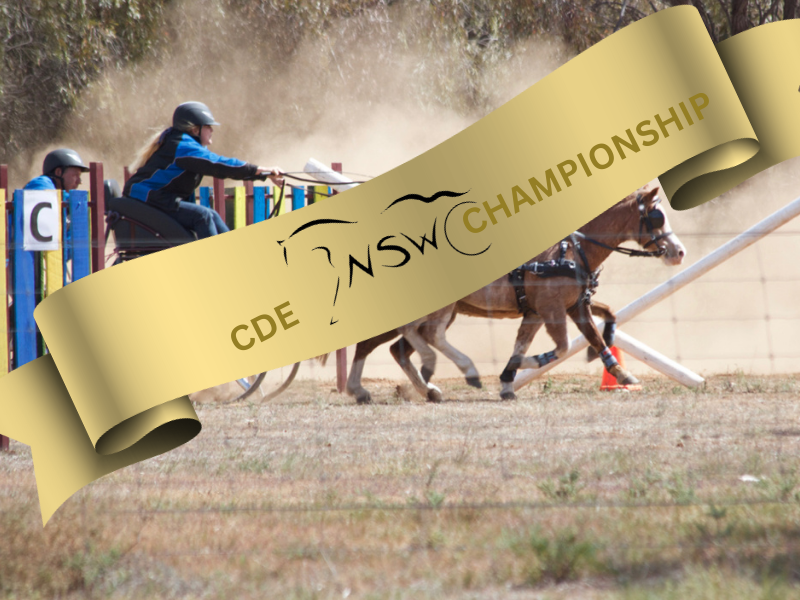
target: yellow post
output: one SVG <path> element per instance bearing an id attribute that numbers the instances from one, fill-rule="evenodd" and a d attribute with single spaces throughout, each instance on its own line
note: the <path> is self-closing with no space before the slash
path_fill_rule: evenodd
<path id="1" fill-rule="evenodd" d="M 46 287 L 45 296 L 48 296 L 63 287 L 63 250 L 45 251 Z"/>
<path id="2" fill-rule="evenodd" d="M 246 226 L 246 190 L 244 186 L 234 187 L 234 229 L 242 228 Z"/>
<path id="3" fill-rule="evenodd" d="M 328 186 L 313 186 L 314 190 L 314 203 L 318 202 L 328 197 L 329 190 Z"/>
<path id="4" fill-rule="evenodd" d="M 57 250 L 45 251 L 44 256 L 46 280 L 45 289 L 45 298 L 63 287 L 63 246 Z M 58 200 L 57 203 L 59 214 L 63 214 L 61 207 L 62 194 L 60 190 L 57 193 Z M 61 226 L 58 236 L 61 240 Z"/>

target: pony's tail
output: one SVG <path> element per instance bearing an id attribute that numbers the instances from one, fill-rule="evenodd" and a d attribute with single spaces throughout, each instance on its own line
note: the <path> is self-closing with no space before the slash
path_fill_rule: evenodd
<path id="1" fill-rule="evenodd" d="M 325 366 L 327 361 L 330 354 L 330 352 L 325 354 L 318 356 L 313 359 L 317 361 L 318 365 L 319 364 L 324 367 Z"/>

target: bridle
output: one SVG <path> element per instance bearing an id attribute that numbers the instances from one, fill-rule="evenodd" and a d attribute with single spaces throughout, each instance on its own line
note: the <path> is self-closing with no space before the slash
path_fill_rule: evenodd
<path id="1" fill-rule="evenodd" d="M 595 245 L 632 257 L 660 257 L 666 254 L 667 249 L 657 245 L 658 241 L 672 235 L 673 231 L 667 231 L 657 235 L 653 232 L 665 226 L 666 218 L 663 212 L 658 206 L 661 201 L 660 197 L 656 197 L 652 208 L 649 211 L 642 200 L 642 194 L 638 194 L 636 199 L 639 212 L 639 235 L 637 239 L 641 239 L 646 229 L 651 239 L 642 245 L 645 249 L 653 243 L 658 250 L 652 251 L 646 251 L 623 247 L 613 247 L 591 238 L 580 232 L 576 231 L 573 235 Z"/>

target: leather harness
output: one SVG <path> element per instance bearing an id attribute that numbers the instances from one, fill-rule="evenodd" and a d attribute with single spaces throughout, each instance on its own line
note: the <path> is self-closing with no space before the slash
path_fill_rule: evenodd
<path id="1" fill-rule="evenodd" d="M 591 298 L 595 294 L 601 267 L 591 272 L 586 255 L 581 245 L 580 239 L 629 256 L 662 256 L 666 251 L 660 247 L 657 251 L 643 251 L 627 248 L 615 248 L 588 237 L 584 234 L 576 231 L 560 242 L 560 254 L 558 259 L 542 262 L 534 261 L 526 263 L 515 269 L 508 274 L 509 281 L 514 289 L 519 310 L 525 317 L 529 314 L 539 315 L 527 302 L 524 280 L 525 273 L 529 272 L 542 278 L 567 277 L 574 280 L 583 288 L 578 301 L 567 310 L 572 311 L 577 305 L 583 312 L 586 306 L 591 306 Z M 638 194 L 637 200 L 640 216 L 640 237 L 645 226 L 652 239 L 645 244 L 645 248 L 650 245 L 671 234 L 671 230 L 656 236 L 654 231 L 664 225 L 664 215 L 657 207 L 660 200 L 657 198 L 651 211 L 647 211 Z M 576 256 L 580 258 L 581 262 L 566 259 L 566 254 L 571 241 Z"/>
<path id="2" fill-rule="evenodd" d="M 524 278 L 525 273 L 529 272 L 542 278 L 561 277 L 567 277 L 576 281 L 583 289 L 577 303 L 568 309 L 572 310 L 575 306 L 587 306 L 591 304 L 591 298 L 594 294 L 598 285 L 598 277 L 601 269 L 590 271 L 588 260 L 577 236 L 573 232 L 568 239 L 560 241 L 560 255 L 558 259 L 542 262 L 534 261 L 526 263 L 515 269 L 508 274 L 509 281 L 514 289 L 519 310 L 524 316 L 530 313 L 538 315 L 534 309 L 528 305 L 525 289 Z M 566 253 L 571 241 L 575 253 L 580 257 L 582 264 L 573 260 L 566 259 Z"/>

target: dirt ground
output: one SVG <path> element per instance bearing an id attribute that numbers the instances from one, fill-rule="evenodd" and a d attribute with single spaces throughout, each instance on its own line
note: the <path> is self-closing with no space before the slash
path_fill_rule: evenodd
<path id="1" fill-rule="evenodd" d="M 800 404 L 800 376 L 759 377 L 731 374 L 710 378 L 704 388 L 692 391 L 655 376 L 645 380 L 642 392 L 599 392 L 596 377 L 555 375 L 523 389 L 517 401 L 499 402 L 496 381 L 487 381 L 488 390 L 473 390 L 457 379 L 441 381 L 446 400 L 438 405 L 424 403 L 397 380 L 366 380 L 376 404 L 362 407 L 335 392 L 333 381 L 299 380 L 273 402 L 226 404 L 207 396 L 195 402 L 204 427 L 198 437 L 175 451 L 111 474 L 72 496 L 42 531 L 30 450 L 17 442 L 0 463 L 0 536 L 0 585 L 6 597 L 126 598 L 791 598 L 800 595 Z"/>

